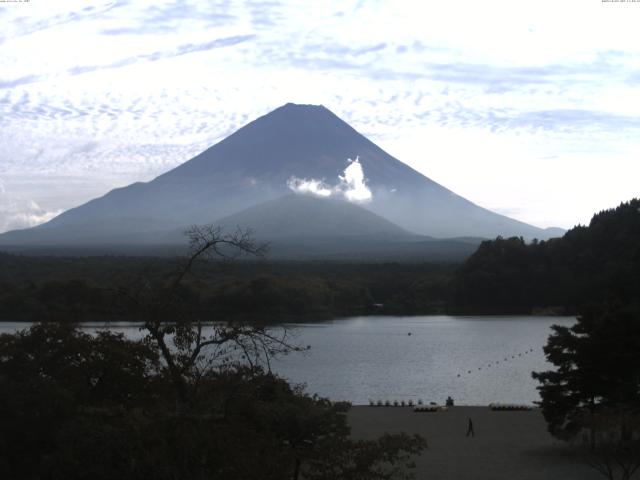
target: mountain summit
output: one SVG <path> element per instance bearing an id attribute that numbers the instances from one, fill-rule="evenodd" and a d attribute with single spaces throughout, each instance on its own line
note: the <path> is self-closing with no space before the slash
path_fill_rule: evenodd
<path id="1" fill-rule="evenodd" d="M 494 237 L 498 235 L 546 238 L 550 235 L 544 230 L 486 210 L 459 196 L 414 170 L 385 152 L 323 106 L 287 104 L 248 124 L 192 159 L 147 183 L 137 183 L 118 189 L 63 213 L 49 222 L 33 229 L 11 232 L 0 236 L 0 244 L 74 244 L 91 242 L 112 243 L 136 243 L 156 237 L 158 232 L 174 230 L 193 224 L 211 223 L 249 208 L 290 194 L 294 191 L 346 200 L 361 199 L 360 206 L 410 232 L 435 237 Z"/>

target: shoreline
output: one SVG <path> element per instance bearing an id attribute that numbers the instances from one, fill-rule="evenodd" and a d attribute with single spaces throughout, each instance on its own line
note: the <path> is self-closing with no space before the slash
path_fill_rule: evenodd
<path id="1" fill-rule="evenodd" d="M 320 315 L 316 316 L 312 315 L 308 316 L 302 315 L 300 320 L 282 320 L 271 322 L 265 322 L 269 325 L 303 325 L 311 323 L 320 323 L 338 321 L 351 318 L 368 318 L 385 317 L 391 320 L 397 318 L 434 317 L 468 318 L 471 317 L 490 318 L 503 317 L 525 317 L 529 318 L 533 317 L 548 318 L 575 318 L 575 314 L 538 312 L 532 313 L 489 313 L 485 312 L 475 313 L 468 312 L 448 313 L 413 313 L 409 314 L 376 312 L 374 313 L 361 313 L 347 314 L 327 317 Z M 74 322 L 70 322 L 78 325 L 89 324 L 141 324 L 143 323 L 135 320 L 129 320 L 125 317 L 117 319 L 106 319 L 102 316 L 98 315 L 95 317 Z M 0 324 L 5 323 L 10 323 L 31 324 L 41 322 L 30 319 L 16 319 L 0 318 Z M 253 324 L 253 321 L 259 321 L 259 318 L 249 318 L 241 319 Z M 210 321 L 203 322 L 203 324 L 212 324 L 224 322 L 224 320 Z M 55 322 L 55 320 L 44 320 L 44 323 L 51 322 Z M 296 315 L 284 315 L 284 317 L 293 317 Z"/>
<path id="2" fill-rule="evenodd" d="M 523 411 L 494 411 L 487 406 L 454 406 L 445 411 L 415 413 L 412 407 L 401 407 L 385 408 L 366 406 L 352 406 L 347 415 L 354 439 L 373 439 L 385 433 L 399 433 L 418 434 L 427 439 L 428 447 L 416 460 L 415 478 L 434 480 L 503 480 L 594 480 L 602 477 L 590 468 L 565 443 L 552 437 L 546 430 L 546 423 L 539 408 Z M 475 437 L 466 437 L 469 417 L 474 425 Z"/>

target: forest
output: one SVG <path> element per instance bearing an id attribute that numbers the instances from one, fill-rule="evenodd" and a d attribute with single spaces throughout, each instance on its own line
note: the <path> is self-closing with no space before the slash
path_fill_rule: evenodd
<path id="1" fill-rule="evenodd" d="M 380 313 L 438 313 L 444 310 L 447 283 L 457 265 L 451 264 L 351 263 L 339 262 L 273 262 L 266 260 L 245 259 L 232 262 L 218 262 L 212 265 L 198 265 L 184 287 L 183 295 L 188 295 L 194 307 L 215 317 L 254 318 L 271 321 L 321 319 L 344 315 Z M 0 253 L 0 319 L 13 321 L 56 320 L 67 318 L 88 321 L 122 318 L 126 313 L 119 309 L 117 299 L 120 289 L 128 289 L 145 280 L 161 282 L 171 277 L 181 259 L 133 257 L 30 257 Z"/>
<path id="2" fill-rule="evenodd" d="M 182 292 L 194 309 L 214 319 L 227 318 L 257 319 L 269 322 L 315 320 L 347 315 L 374 314 L 406 315 L 417 314 L 528 314 L 532 313 L 575 314 L 582 304 L 615 299 L 626 304 L 637 302 L 640 288 L 640 201 L 635 199 L 595 215 L 588 226 L 575 226 L 561 238 L 529 242 L 517 237 L 485 241 L 464 263 L 414 263 L 287 262 L 248 258 L 195 266 Z M 119 292 L 147 282 L 161 283 L 170 278 L 182 259 L 161 257 L 94 256 L 86 257 L 34 257 L 0 253 L 0 319 L 15 321 L 48 321 L 72 318 L 76 321 L 127 319 L 128 313 L 118 305 Z"/>
<path id="3" fill-rule="evenodd" d="M 450 285 L 450 304 L 460 310 L 479 312 L 503 311 L 524 312 L 547 308 L 562 313 L 575 313 L 583 304 L 619 301 L 625 305 L 638 304 L 640 297 L 640 200 L 634 199 L 615 208 L 596 213 L 588 226 L 577 226 L 570 230 L 561 238 L 527 243 L 521 238 L 500 238 L 482 243 L 476 252 L 455 272 Z"/>

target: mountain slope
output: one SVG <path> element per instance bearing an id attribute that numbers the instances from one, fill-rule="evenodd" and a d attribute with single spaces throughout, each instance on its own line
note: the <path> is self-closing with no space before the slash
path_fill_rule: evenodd
<path id="1" fill-rule="evenodd" d="M 290 194 L 246 209 L 215 222 L 229 231 L 239 228 L 251 228 L 257 241 L 269 241 L 269 258 L 306 260 L 311 259 L 400 261 L 404 260 L 419 261 L 459 261 L 469 256 L 479 246 L 480 240 L 467 239 L 461 240 L 436 240 L 430 237 L 416 235 L 357 205 L 340 199 L 326 199 L 305 195 Z"/>
<path id="2" fill-rule="evenodd" d="M 187 162 L 147 183 L 137 183 L 110 192 L 106 195 L 63 213 L 49 222 L 36 228 L 0 236 L 0 244 L 20 242 L 45 244 L 52 241 L 74 243 L 85 242 L 120 243 L 126 238 L 134 242 L 152 241 L 158 232 L 177 228 L 196 223 L 208 223 L 291 192 L 286 183 L 293 177 L 322 180 L 333 186 L 349 164 L 348 159 L 358 157 L 374 199 L 363 207 L 406 229 L 420 234 L 443 238 L 460 236 L 487 237 L 521 235 L 527 238 L 548 238 L 549 232 L 481 208 L 441 186 L 386 153 L 324 107 L 288 104 L 252 122 Z"/>
<path id="3" fill-rule="evenodd" d="M 215 222 L 227 229 L 238 227 L 251 229 L 257 239 L 267 240 L 293 238 L 335 238 L 359 236 L 382 237 L 402 239 L 417 237 L 385 219 L 357 205 L 339 199 L 323 199 L 306 195 L 289 195 L 254 206 Z"/>

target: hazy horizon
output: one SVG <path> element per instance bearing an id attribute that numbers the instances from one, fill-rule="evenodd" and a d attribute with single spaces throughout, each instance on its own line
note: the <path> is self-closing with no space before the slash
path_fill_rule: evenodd
<path id="1" fill-rule="evenodd" d="M 0 232 L 44 222 L 62 211 L 132 182 L 149 180 L 196 155 L 255 118 L 289 102 L 324 105 L 392 155 L 428 177 L 481 206 L 540 227 L 565 227 L 588 222 L 593 213 L 638 196 L 640 119 L 634 108 L 640 100 L 640 51 L 635 30 L 640 14 L 640 3 L 546 1 L 517 5 L 504 1 L 422 5 L 399 2 L 327 2 L 302 7 L 294 3 L 256 4 L 250 1 L 208 6 L 201 2 L 98 1 L 89 3 L 31 1 L 27 3 L 0 3 L 0 125 Z"/>

